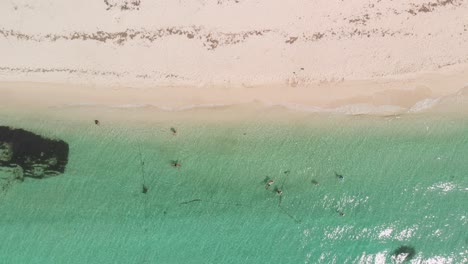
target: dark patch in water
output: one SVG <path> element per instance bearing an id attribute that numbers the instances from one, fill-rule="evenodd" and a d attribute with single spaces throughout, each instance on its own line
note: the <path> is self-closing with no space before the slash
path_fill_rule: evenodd
<path id="1" fill-rule="evenodd" d="M 267 176 L 266 177 L 262 182 L 264 185 L 266 189 L 268 189 L 274 184 L 274 180 Z"/>
<path id="2" fill-rule="evenodd" d="M 280 211 L 286 215 L 293 220 L 296 224 L 300 224 L 302 221 L 299 219 L 298 219 L 286 210 L 281 206 L 279 206 Z"/>
<path id="3" fill-rule="evenodd" d="M 199 199 L 194 199 L 192 200 L 179 203 L 182 204 L 187 204 L 195 202 L 200 202 L 203 200 Z"/>
<path id="4" fill-rule="evenodd" d="M 140 145 L 138 145 L 138 154 L 141 168 L 141 172 L 142 188 L 142 193 L 145 194 L 148 192 L 148 188 L 146 184 L 145 170 L 144 167 L 145 163 L 143 159 L 143 155 L 142 154 Z"/>
<path id="5" fill-rule="evenodd" d="M 281 189 L 277 187 L 275 187 L 273 191 L 274 192 L 278 195 L 281 196 L 283 193 L 282 189 Z"/>
<path id="6" fill-rule="evenodd" d="M 236 206 L 243 206 L 245 207 L 246 205 L 239 203 L 234 203 L 230 202 L 226 203 L 222 202 L 207 202 L 209 203 L 221 205 Z"/>
<path id="7" fill-rule="evenodd" d="M 344 176 L 340 174 L 339 175 L 336 171 L 335 174 L 335 176 L 341 181 L 345 180 L 344 179 Z"/>
<path id="8" fill-rule="evenodd" d="M 179 168 L 181 167 L 181 162 L 180 164 L 179 160 L 173 160 L 170 162 L 172 167 Z"/>
<path id="9" fill-rule="evenodd" d="M 346 214 L 342 211 L 337 209 L 336 212 L 337 212 L 339 216 L 343 216 Z"/>
<path id="10" fill-rule="evenodd" d="M 394 251 L 393 250 L 392 256 L 397 259 L 401 260 L 404 262 L 410 261 L 416 255 L 416 251 L 414 247 L 402 245 Z"/>
<path id="11" fill-rule="evenodd" d="M 23 170 L 21 177 L 29 177 L 39 179 L 64 173 L 68 161 L 69 147 L 67 143 L 61 140 L 57 140 L 49 139 L 22 129 L 15 129 L 5 126 L 0 126 L 0 166 L 13 167 L 19 167 Z"/>

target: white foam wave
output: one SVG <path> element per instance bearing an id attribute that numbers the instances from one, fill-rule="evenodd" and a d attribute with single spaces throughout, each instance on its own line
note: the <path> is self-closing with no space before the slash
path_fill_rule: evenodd
<path id="1" fill-rule="evenodd" d="M 141 109 L 146 108 L 150 109 L 152 108 L 164 111 L 172 112 L 183 111 L 200 108 L 215 108 L 233 106 L 232 104 L 196 104 L 188 105 L 177 107 L 162 106 L 151 104 L 129 104 L 109 105 L 93 103 L 79 103 L 75 104 L 68 104 L 63 107 L 100 107 L 118 109 Z"/>
<path id="2" fill-rule="evenodd" d="M 347 234 L 351 233 L 354 227 L 355 226 L 349 225 L 345 225 L 343 226 L 338 226 L 334 228 L 326 230 L 324 232 L 325 237 L 329 239 L 336 240 L 341 239 L 347 235 Z"/>
<path id="3" fill-rule="evenodd" d="M 290 110 L 302 112 L 327 113 L 336 113 L 348 115 L 387 115 L 409 113 L 418 113 L 430 110 L 439 105 L 444 104 L 461 104 L 466 101 L 467 95 L 460 92 L 456 94 L 449 96 L 437 98 L 428 98 L 418 101 L 412 107 L 407 108 L 396 105 L 378 105 L 378 106 L 370 104 L 352 104 L 328 108 L 310 105 L 286 102 L 287 103 L 274 103 L 266 101 L 256 101 L 250 102 L 251 105 L 259 102 L 266 107 L 282 107 Z M 151 104 L 121 104 L 117 105 L 111 104 L 99 104 L 91 102 L 83 102 L 85 103 L 68 104 L 64 107 L 104 107 L 120 109 L 145 108 L 152 108 L 164 111 L 182 111 L 200 108 L 214 108 L 243 105 L 248 103 L 235 103 L 237 104 L 213 103 L 191 104 L 172 107 L 174 106 Z"/>
<path id="4" fill-rule="evenodd" d="M 346 105 L 334 108 L 325 108 L 314 106 L 291 103 L 276 104 L 268 103 L 264 103 L 265 105 L 275 107 L 273 106 L 283 107 L 289 110 L 297 111 L 302 112 L 325 113 L 338 113 L 348 115 L 357 115 L 374 114 L 378 115 L 395 114 L 403 112 L 405 109 L 399 106 L 392 105 L 388 105 L 376 106 L 368 104 L 354 104 Z"/>
<path id="5" fill-rule="evenodd" d="M 301 112 L 326 113 L 336 113 L 348 115 L 359 115 L 372 114 L 381 115 L 401 113 L 405 110 L 403 107 L 389 105 L 379 106 L 374 106 L 366 104 L 357 104 L 347 105 L 335 108 L 324 108 L 313 106 L 290 103 L 281 104 L 263 103 L 262 104 L 268 107 L 282 107 L 291 110 Z M 223 104 L 219 103 L 201 104 L 194 104 L 175 107 L 165 106 L 167 105 L 143 104 L 127 104 L 111 105 L 92 103 L 78 103 L 74 104 L 68 104 L 63 107 L 101 107 L 117 109 L 142 109 L 146 108 L 150 109 L 152 108 L 164 111 L 172 112 L 183 111 L 201 108 L 214 108 L 234 106 L 243 104 Z"/>
<path id="6" fill-rule="evenodd" d="M 417 230 L 418 229 L 417 226 L 413 226 L 415 227 L 405 229 L 400 232 L 400 233 L 395 236 L 394 235 L 394 239 L 396 239 L 400 241 L 403 241 L 408 239 L 412 237 L 414 237 L 413 236 Z"/>
<path id="7" fill-rule="evenodd" d="M 409 261 L 409 263 L 416 264 L 443 264 L 462 263 L 466 263 L 466 259 L 458 260 L 462 262 L 457 262 L 453 256 L 434 256 L 427 258 L 425 258 L 420 255 Z M 383 251 L 374 254 L 370 254 L 363 252 L 361 256 L 353 261 L 352 263 L 367 264 L 383 264 L 388 263 L 386 260 L 386 256 L 388 255 L 388 251 Z M 404 260 L 406 257 L 406 255 L 402 255 L 398 258 L 392 257 L 393 263 L 405 263 Z"/>
<path id="8" fill-rule="evenodd" d="M 317 203 L 317 206 L 322 206 L 322 208 L 333 208 L 339 211 L 342 211 L 346 209 L 353 209 L 361 205 L 366 205 L 370 197 L 366 196 L 344 195 L 340 197 L 336 198 L 334 197 L 330 197 L 326 194 L 321 201 L 321 204 Z"/>
<path id="9" fill-rule="evenodd" d="M 414 259 L 414 262 L 411 263 L 415 263 L 432 264 L 450 264 L 455 263 L 454 260 L 454 258 L 449 256 L 448 257 L 440 256 L 435 256 L 427 259 Z M 462 263 L 467 263 L 465 262 L 459 262 Z M 418 261 L 420 262 L 417 262 Z"/>
<path id="10" fill-rule="evenodd" d="M 446 264 L 463 263 L 467 263 L 468 258 L 464 257 L 462 253 L 458 254 L 461 256 L 456 256 L 456 253 L 452 253 L 451 255 L 439 255 L 426 257 L 421 254 L 419 254 L 410 260 L 409 261 L 405 261 L 407 254 L 401 254 L 397 257 L 393 256 L 390 257 L 390 262 L 388 261 L 389 251 L 387 250 L 374 253 L 369 253 L 364 251 L 361 255 L 353 259 L 351 258 L 346 259 L 345 263 L 372 264 L 398 263 L 425 264 Z M 336 256 L 331 252 L 323 252 L 317 260 L 316 263 L 336 263 Z M 305 263 L 311 263 L 311 254 L 307 254 L 307 258 Z"/>
<path id="11" fill-rule="evenodd" d="M 452 190 L 456 188 L 456 185 L 451 182 L 440 182 L 428 187 L 428 190 L 436 190 L 444 192 L 447 192 Z"/>
<path id="12" fill-rule="evenodd" d="M 390 238 L 391 235 L 393 231 L 393 228 L 387 228 L 383 230 L 379 233 L 378 237 L 379 239 Z"/>
<path id="13" fill-rule="evenodd" d="M 386 262 L 386 256 L 388 253 L 387 251 L 383 251 L 375 254 L 369 254 L 365 252 L 363 252 L 361 256 L 352 263 L 367 264 L 385 264 Z"/>
<path id="14" fill-rule="evenodd" d="M 408 111 L 408 113 L 412 113 L 421 112 L 425 110 L 427 110 L 437 105 L 441 100 L 441 98 L 426 98 L 426 99 L 419 101 L 411 107 Z"/>
<path id="15" fill-rule="evenodd" d="M 439 182 L 432 185 L 427 188 L 428 191 L 436 191 L 442 193 L 440 194 L 445 194 L 451 191 L 468 191 L 468 188 L 464 187 L 461 187 L 457 185 L 452 182 Z"/>

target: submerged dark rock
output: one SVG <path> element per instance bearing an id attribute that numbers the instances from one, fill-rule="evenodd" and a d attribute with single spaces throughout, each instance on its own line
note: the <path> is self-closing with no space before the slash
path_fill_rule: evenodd
<path id="1" fill-rule="evenodd" d="M 393 250 L 392 256 L 400 261 L 406 262 L 411 260 L 411 259 L 415 257 L 416 253 L 416 251 L 414 247 L 402 245 L 394 251 Z"/>
<path id="2" fill-rule="evenodd" d="M 0 166 L 5 167 L 17 168 L 21 172 L 15 177 L 21 179 L 24 177 L 41 178 L 55 176 L 64 172 L 68 162 L 69 148 L 68 144 L 62 140 L 49 139 L 28 131 L 21 129 L 16 129 L 5 126 L 0 126 Z"/>

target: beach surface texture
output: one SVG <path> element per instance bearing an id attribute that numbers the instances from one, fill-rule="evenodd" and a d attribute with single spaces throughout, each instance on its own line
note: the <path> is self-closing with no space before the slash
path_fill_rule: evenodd
<path id="1" fill-rule="evenodd" d="M 468 0 L 363 1 L 307 0 L 282 1 L 276 0 L 150 1 L 146 0 L 60 1 L 13 0 L 0 2 L 0 237 L 0 263 L 370 263 L 468 263 L 468 21 Z"/>

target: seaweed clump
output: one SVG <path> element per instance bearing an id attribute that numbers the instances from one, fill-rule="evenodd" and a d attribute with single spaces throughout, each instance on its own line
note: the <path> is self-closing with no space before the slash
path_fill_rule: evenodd
<path id="1" fill-rule="evenodd" d="M 172 160 L 170 163 L 172 167 L 179 168 L 182 166 L 179 160 Z"/>

